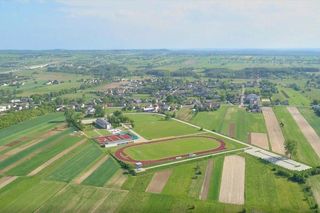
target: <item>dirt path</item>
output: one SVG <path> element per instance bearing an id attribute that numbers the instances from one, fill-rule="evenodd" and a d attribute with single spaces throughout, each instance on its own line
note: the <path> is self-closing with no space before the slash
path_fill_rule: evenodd
<path id="1" fill-rule="evenodd" d="M 124 175 L 123 172 L 125 172 L 121 169 L 117 171 L 105 185 L 106 187 L 111 188 L 115 188 L 120 189 L 126 180 L 127 180 L 128 176 L 129 175 Z"/>
<path id="2" fill-rule="evenodd" d="M 12 182 L 18 178 L 19 177 L 13 176 L 8 176 L 0 178 L 0 189 L 4 187 Z"/>
<path id="3" fill-rule="evenodd" d="M 27 175 L 29 176 L 33 176 L 37 174 L 44 169 L 59 159 L 73 150 L 82 144 L 87 140 L 85 139 L 81 141 L 66 149 L 55 156 L 49 160 L 32 171 Z"/>
<path id="4" fill-rule="evenodd" d="M 269 150 L 269 146 L 267 134 L 265 133 L 257 133 L 251 132 L 249 135 L 249 142 L 254 145 L 264 149 L 267 150 Z"/>
<path id="5" fill-rule="evenodd" d="M 213 163 L 214 163 L 213 159 L 209 159 L 206 170 L 204 179 L 203 183 L 199 197 L 200 200 L 207 200 L 207 198 L 209 190 L 211 177 L 213 169 Z"/>
<path id="6" fill-rule="evenodd" d="M 73 180 L 73 183 L 80 184 L 88 177 L 101 165 L 109 158 L 109 155 L 107 155 L 103 157 L 97 162 L 88 170 L 80 176 Z"/>
<path id="7" fill-rule="evenodd" d="M 235 136 L 235 129 L 236 127 L 234 123 L 230 123 L 229 126 L 229 137 L 230 137 L 234 138 Z"/>
<path id="8" fill-rule="evenodd" d="M 224 203 L 228 203 L 241 205 L 244 204 L 244 197 L 245 175 L 245 159 L 242 157 L 234 155 L 230 155 L 232 156 L 226 156 L 224 162 L 223 167 L 222 178 L 219 197 L 219 201 Z"/>
<path id="9" fill-rule="evenodd" d="M 312 147 L 313 149 L 320 158 L 320 138 L 315 131 L 307 121 L 301 114 L 296 107 L 287 107 L 288 111 L 289 111 L 305 137 Z"/>
<path id="10" fill-rule="evenodd" d="M 264 117 L 266 125 L 268 132 L 270 142 L 272 150 L 273 151 L 279 154 L 285 155 L 285 151 L 284 144 L 285 140 L 280 126 L 275 114 L 274 113 L 271 107 L 263 107 L 262 110 Z"/>
<path id="11" fill-rule="evenodd" d="M 153 177 L 148 186 L 146 190 L 146 192 L 155 193 L 161 193 L 169 178 L 172 172 L 172 170 L 163 170 L 165 171 L 156 172 L 153 176 Z"/>

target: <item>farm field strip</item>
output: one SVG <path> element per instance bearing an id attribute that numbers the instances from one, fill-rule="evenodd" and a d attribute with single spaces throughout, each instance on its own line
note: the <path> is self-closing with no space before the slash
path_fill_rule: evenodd
<path id="1" fill-rule="evenodd" d="M 245 176 L 245 159 L 242 157 L 234 155 L 230 156 L 226 156 L 224 162 L 222 176 L 221 185 L 220 190 L 219 201 L 224 203 L 237 204 L 241 205 L 244 204 Z"/>
<path id="2" fill-rule="evenodd" d="M 314 197 L 318 205 L 320 205 L 320 175 L 318 175 L 310 177 L 309 182 L 310 183 L 313 194 Z"/>
<path id="3" fill-rule="evenodd" d="M 99 186 L 104 186 L 113 176 L 120 168 L 120 167 L 116 161 L 111 157 L 110 157 L 105 161 L 82 182 L 82 184 L 88 185 Z"/>
<path id="4" fill-rule="evenodd" d="M 307 121 L 301 114 L 296 107 L 287 107 L 288 110 L 291 114 L 293 118 L 296 122 L 300 129 L 303 134 L 312 147 L 316 154 L 320 157 L 320 138 L 315 131 L 310 125 Z"/>
<path id="5" fill-rule="evenodd" d="M 218 201 L 219 199 L 220 188 L 222 175 L 224 159 L 224 156 L 216 156 L 218 157 L 214 157 L 214 163 L 210 181 L 208 194 L 207 197 L 208 200 L 213 200 Z"/>
<path id="6" fill-rule="evenodd" d="M 250 140 L 249 138 L 250 143 L 263 149 L 268 150 L 269 150 L 269 146 L 268 137 L 266 133 L 259 133 L 251 132 L 249 135 Z"/>
<path id="7" fill-rule="evenodd" d="M 56 142 L 56 140 L 64 135 L 69 133 L 70 130 L 66 130 L 62 132 L 61 132 L 50 137 L 32 146 L 27 149 L 16 154 L 0 162 L 0 169 L 2 172 L 7 171 L 21 163 L 25 160 L 32 158 L 34 156 L 49 147 Z"/>
<path id="8" fill-rule="evenodd" d="M 99 160 L 91 167 L 86 171 L 78 177 L 77 177 L 72 181 L 77 184 L 81 184 L 84 180 L 90 176 L 93 172 L 97 170 L 97 168 L 101 166 L 109 157 L 107 154 L 106 156 L 104 156 Z"/>
<path id="9" fill-rule="evenodd" d="M 30 172 L 28 175 L 29 176 L 33 176 L 37 174 L 44 169 L 49 166 L 56 161 L 76 148 L 83 144 L 86 140 L 87 139 L 83 139 L 83 140 L 79 142 L 64 150 L 55 156 L 38 167 Z"/>
<path id="10" fill-rule="evenodd" d="M 52 171 L 50 175 L 47 178 L 51 180 L 54 180 L 68 182 L 70 181 L 84 170 L 89 166 L 98 158 L 102 155 L 102 151 L 100 149 L 96 144 L 92 143 L 86 143 L 85 145 L 81 147 L 81 151 L 77 153 L 71 158 L 65 161 Z"/>
<path id="11" fill-rule="evenodd" d="M 200 200 L 205 200 L 207 199 L 210 187 L 211 176 L 212 174 L 214 163 L 213 159 L 209 159 L 208 161 L 207 168 L 206 168 L 204 180 L 202 185 L 199 197 Z"/>
<path id="12" fill-rule="evenodd" d="M 59 134 L 59 131 L 54 131 L 52 130 L 47 132 L 35 139 L 34 139 L 27 143 L 13 149 L 12 149 L 1 155 L 0 160 L 4 160 L 14 155 L 39 143 L 40 143 L 48 138 L 57 134 Z"/>
<path id="13" fill-rule="evenodd" d="M 122 185 L 125 183 L 128 178 L 128 175 L 124 174 L 124 170 L 120 169 L 104 184 L 105 187 L 110 188 L 114 188 L 121 189 Z"/>
<path id="14" fill-rule="evenodd" d="M 275 114 L 274 113 L 271 107 L 263 107 L 262 110 L 265 120 L 271 146 L 272 151 L 273 151 L 279 154 L 285 155 L 285 151 L 284 144 L 285 140 L 280 126 Z"/>
<path id="15" fill-rule="evenodd" d="M 167 182 L 172 172 L 172 170 L 163 170 L 165 171 L 161 171 L 154 173 L 154 174 L 146 190 L 146 192 L 155 193 L 161 193 Z"/>
<path id="16" fill-rule="evenodd" d="M 13 176 L 5 176 L 1 178 L 0 179 L 0 189 L 4 187 L 12 182 L 18 178 L 19 177 Z"/>

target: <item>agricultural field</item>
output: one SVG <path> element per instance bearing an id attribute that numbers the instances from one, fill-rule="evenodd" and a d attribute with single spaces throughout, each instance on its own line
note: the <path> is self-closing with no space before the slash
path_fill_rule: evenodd
<path id="1" fill-rule="evenodd" d="M 134 130 L 135 131 L 142 136 L 147 139 L 153 139 L 166 137 L 183 135 L 196 133 L 199 132 L 199 129 L 180 123 L 174 120 L 165 120 L 163 116 L 161 116 L 154 114 L 127 114 L 129 118 L 133 119 L 135 123 Z"/>
<path id="2" fill-rule="evenodd" d="M 279 122 L 282 122 L 284 125 L 281 129 L 286 140 L 293 140 L 297 141 L 297 155 L 293 157 L 298 161 L 304 162 L 313 166 L 315 166 L 319 165 L 320 160 L 319 158 L 313 149 L 304 136 L 293 118 L 289 112 L 286 107 L 275 107 L 273 108 Z"/>

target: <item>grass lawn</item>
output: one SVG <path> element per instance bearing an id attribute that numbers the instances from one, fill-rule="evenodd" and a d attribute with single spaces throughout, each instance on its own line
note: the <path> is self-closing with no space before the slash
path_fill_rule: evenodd
<path id="1" fill-rule="evenodd" d="M 52 180 L 63 181 L 68 182 L 70 181 L 79 174 L 85 169 L 89 166 L 98 158 L 102 155 L 102 152 L 96 144 L 89 142 L 83 147 L 82 146 L 82 151 L 73 157 L 64 162 L 64 163 L 57 168 L 50 174 L 48 178 Z"/>
<path id="2" fill-rule="evenodd" d="M 127 154 L 131 157 L 136 160 L 154 160 L 172 156 L 198 152 L 216 148 L 220 145 L 216 140 L 212 139 L 196 137 L 192 137 L 188 138 L 184 138 L 167 141 L 156 143 L 145 144 L 137 146 L 133 146 L 125 149 L 126 154 Z"/>
<path id="3" fill-rule="evenodd" d="M 279 122 L 283 122 L 284 126 L 283 128 L 282 126 L 282 131 L 286 140 L 290 140 L 289 139 L 297 141 L 297 155 L 293 158 L 295 159 L 310 165 L 313 166 L 319 165 L 320 160 L 316 153 L 315 153 L 313 149 L 304 136 L 293 118 L 292 117 L 290 113 L 288 111 L 286 107 L 274 107 L 273 109 Z"/>
<path id="4" fill-rule="evenodd" d="M 260 212 L 309 212 L 310 210 L 308 204 L 304 199 L 302 188 L 299 184 L 288 181 L 286 178 L 276 176 L 268 165 L 251 156 L 246 155 L 246 169 L 245 192 L 245 204 L 249 212 L 255 211 Z"/>
<path id="5" fill-rule="evenodd" d="M 163 116 L 158 115 L 154 114 L 126 114 L 128 117 L 134 120 L 134 131 L 135 131 L 142 136 L 148 139 L 162 138 L 163 137 L 183 135 L 188 134 L 197 133 L 199 130 L 193 127 L 181 123 L 174 120 L 165 120 Z"/>
<path id="6" fill-rule="evenodd" d="M 108 160 L 107 160 L 91 174 L 88 178 L 84 180 L 82 184 L 92 185 L 97 186 L 103 186 L 117 171 L 120 167 L 118 163 L 111 157 L 110 156 Z"/>

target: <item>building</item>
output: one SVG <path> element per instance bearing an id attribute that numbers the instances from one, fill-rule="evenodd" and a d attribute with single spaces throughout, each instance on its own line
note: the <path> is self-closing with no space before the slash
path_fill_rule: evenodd
<path id="1" fill-rule="evenodd" d="M 95 123 L 97 127 L 109 130 L 110 129 L 113 127 L 111 125 L 106 119 L 102 118 L 97 118 L 99 119 L 96 119 Z"/>
<path id="2" fill-rule="evenodd" d="M 115 134 L 117 135 L 101 136 L 94 139 L 99 143 L 101 147 L 107 147 L 105 148 L 118 146 L 120 145 L 123 145 L 131 143 L 133 143 L 133 139 L 131 135 L 125 134 Z"/>

